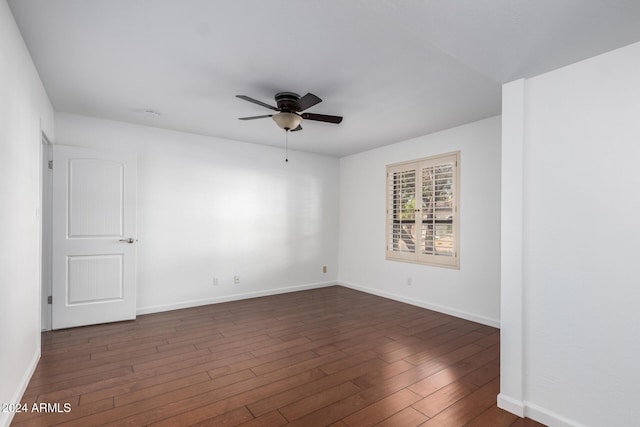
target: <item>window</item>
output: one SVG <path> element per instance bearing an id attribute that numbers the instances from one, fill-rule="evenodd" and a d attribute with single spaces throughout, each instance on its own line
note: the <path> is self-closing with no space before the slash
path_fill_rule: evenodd
<path id="1" fill-rule="evenodd" d="M 392 260 L 415 262 L 438 266 L 459 268 L 458 197 L 458 172 L 459 152 L 387 166 L 387 213 L 386 258 Z"/>

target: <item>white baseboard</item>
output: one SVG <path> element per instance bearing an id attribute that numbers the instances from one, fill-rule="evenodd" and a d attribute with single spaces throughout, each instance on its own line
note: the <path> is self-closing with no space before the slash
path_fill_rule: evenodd
<path id="1" fill-rule="evenodd" d="M 27 368 L 13 397 L 13 399 L 5 403 L 17 403 L 21 402 L 22 398 L 37 367 L 40 357 L 40 340 L 38 340 L 38 347 Z M 14 417 L 15 413 L 13 412 L 0 412 L 0 427 L 9 427 Z"/>
<path id="2" fill-rule="evenodd" d="M 558 414 L 541 407 L 530 402 L 525 401 L 525 416 L 548 426 L 557 427 L 585 427 L 584 425 L 573 420 L 571 420 Z"/>
<path id="3" fill-rule="evenodd" d="M 530 402 L 518 400 L 504 394 L 500 393 L 497 398 L 497 406 L 520 417 L 526 417 L 551 427 L 585 427 L 584 425 L 569 419 Z"/>
<path id="4" fill-rule="evenodd" d="M 525 409 L 524 402 L 513 398 L 502 393 L 497 396 L 497 406 L 502 409 L 512 413 L 520 417 L 525 417 Z"/>
<path id="5" fill-rule="evenodd" d="M 461 311 L 448 307 L 430 303 L 425 301 L 414 299 L 391 293 L 382 291 L 351 283 L 348 282 L 338 281 L 338 285 L 344 286 L 356 290 L 360 291 L 405 303 L 450 315 L 497 328 L 500 328 L 500 321 L 498 320 Z"/>
<path id="6" fill-rule="evenodd" d="M 300 285 L 258 291 L 220 296 L 202 299 L 185 301 L 171 304 L 140 307 L 136 308 L 136 314 L 141 315 L 174 310 L 212 304 L 234 301 L 279 294 L 326 287 L 338 285 L 334 280 L 330 282 L 322 282 Z"/>

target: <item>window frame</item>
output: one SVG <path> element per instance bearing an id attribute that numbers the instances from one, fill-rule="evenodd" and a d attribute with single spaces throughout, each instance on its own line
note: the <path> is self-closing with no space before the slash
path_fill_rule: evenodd
<path id="1" fill-rule="evenodd" d="M 460 151 L 446 153 L 387 165 L 386 169 L 385 200 L 386 206 L 385 259 L 395 261 L 407 262 L 456 269 L 460 269 L 460 211 L 459 207 L 460 199 Z M 425 221 L 420 208 L 414 209 L 413 218 L 405 219 L 410 213 L 402 207 L 398 208 L 398 196 L 403 201 L 399 203 L 406 204 L 412 200 L 405 198 L 411 191 L 411 185 L 410 180 L 406 187 L 394 181 L 399 174 L 405 174 L 410 179 L 412 173 L 415 180 L 413 201 L 415 206 L 423 207 L 423 170 L 449 164 L 453 164 L 451 191 L 451 220 L 437 220 L 436 214 L 437 209 L 432 206 L 432 215 L 429 220 Z M 437 255 L 435 249 L 435 227 L 437 223 L 444 224 L 452 223 L 452 256 Z M 413 252 L 409 244 L 404 250 L 394 244 L 394 237 L 398 235 L 397 224 L 412 224 Z M 422 228 L 428 225 L 430 221 L 433 232 L 426 234 L 434 237 L 433 253 L 424 253 L 419 248 L 426 247 L 428 239 L 423 238 Z M 394 225 L 397 229 L 394 235 Z M 407 188 L 409 193 L 404 192 Z"/>

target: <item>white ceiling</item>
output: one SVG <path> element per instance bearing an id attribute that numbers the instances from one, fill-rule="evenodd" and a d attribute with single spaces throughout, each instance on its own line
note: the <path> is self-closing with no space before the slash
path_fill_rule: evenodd
<path id="1" fill-rule="evenodd" d="M 234 97 L 240 93 L 274 105 L 273 95 L 279 91 L 312 92 L 324 100 L 307 111 L 345 116 L 341 125 L 304 121 L 304 130 L 290 135 L 290 148 L 336 156 L 343 156 L 500 114 L 502 82 L 536 75 L 640 40 L 640 0 L 631 0 L 235 0 L 8 0 L 55 110 L 235 140 L 282 146 L 285 133 L 270 119 L 239 121 L 237 117 L 267 114 L 271 111 Z M 146 109 L 161 112 L 157 118 L 144 113 Z"/>

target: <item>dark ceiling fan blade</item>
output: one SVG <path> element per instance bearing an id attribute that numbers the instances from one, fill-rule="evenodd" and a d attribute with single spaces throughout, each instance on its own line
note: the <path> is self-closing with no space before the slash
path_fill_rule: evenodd
<path id="1" fill-rule="evenodd" d="M 303 111 L 323 101 L 322 100 L 322 99 L 310 93 L 308 93 L 305 95 L 297 101 L 297 105 L 298 109 L 299 112 Z"/>
<path id="2" fill-rule="evenodd" d="M 294 129 L 290 130 L 291 132 L 298 131 L 302 130 L 303 129 L 300 124 Z"/>
<path id="3" fill-rule="evenodd" d="M 279 110 L 275 107 L 257 100 L 244 95 L 236 95 L 236 97 L 262 106 L 273 110 L 277 111 Z"/>
<path id="4" fill-rule="evenodd" d="M 309 113 L 304 113 L 300 115 L 302 116 L 301 117 L 306 120 L 310 120 L 326 122 L 330 123 L 339 124 L 343 119 L 343 117 L 337 116 Z"/>
<path id="5" fill-rule="evenodd" d="M 240 120 L 248 120 L 259 119 L 263 118 L 272 117 L 272 115 L 263 115 L 259 116 L 255 116 L 245 117 L 237 118 Z"/>

